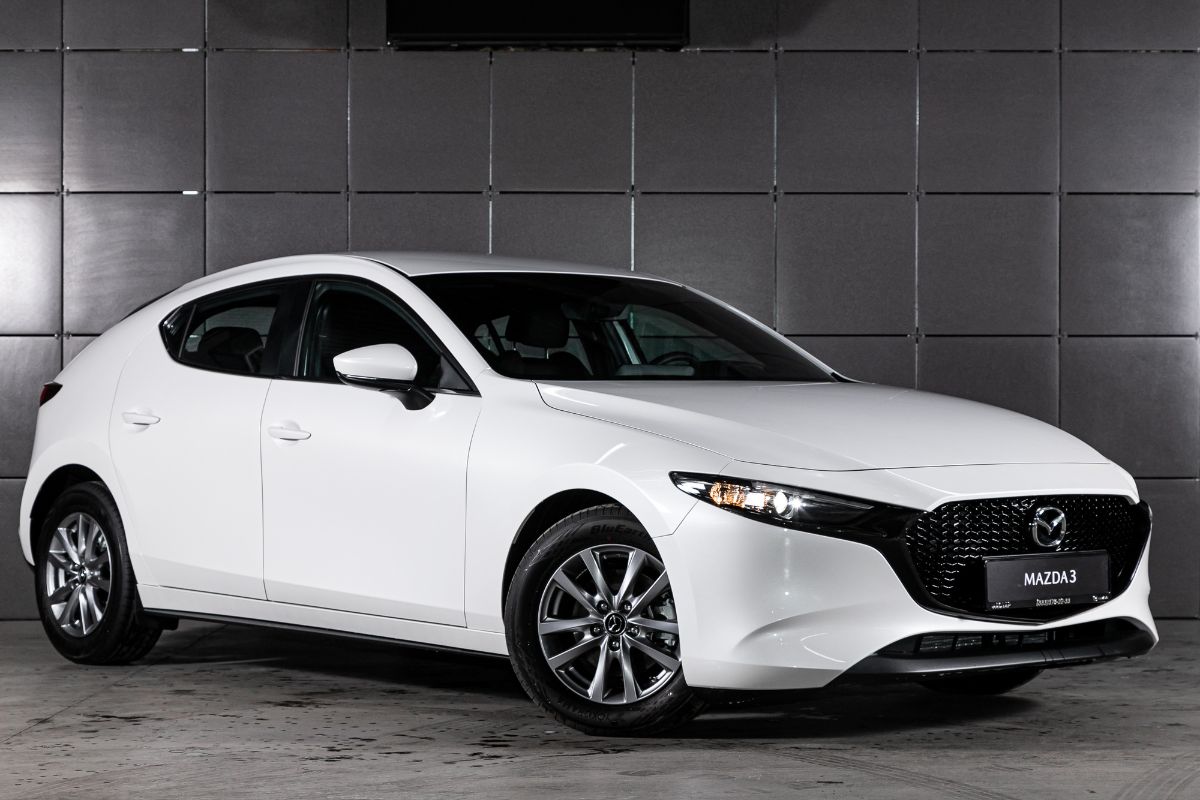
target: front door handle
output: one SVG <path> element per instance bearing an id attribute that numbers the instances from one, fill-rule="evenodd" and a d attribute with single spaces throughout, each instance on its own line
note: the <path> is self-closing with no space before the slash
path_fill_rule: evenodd
<path id="1" fill-rule="evenodd" d="M 311 433 L 300 429 L 293 425 L 277 424 L 268 427 L 268 432 L 271 437 L 276 439 L 288 441 L 302 441 L 311 438 Z"/>
<path id="2" fill-rule="evenodd" d="M 122 413 L 122 418 L 125 423 L 137 426 L 148 426 L 160 422 L 160 417 L 138 410 L 130 410 Z"/>

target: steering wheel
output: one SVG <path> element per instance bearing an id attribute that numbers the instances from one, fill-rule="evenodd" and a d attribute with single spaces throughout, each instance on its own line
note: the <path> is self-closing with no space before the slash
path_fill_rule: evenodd
<path id="1" fill-rule="evenodd" d="M 659 366 L 671 365 L 673 364 L 694 367 L 700 362 L 694 355 L 685 351 L 669 351 L 649 360 L 649 364 Z"/>

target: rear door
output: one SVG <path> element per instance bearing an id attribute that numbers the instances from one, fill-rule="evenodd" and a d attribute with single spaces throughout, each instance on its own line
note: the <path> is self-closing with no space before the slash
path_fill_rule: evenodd
<path id="1" fill-rule="evenodd" d="M 266 283 L 220 292 L 185 305 L 163 323 L 161 334 L 147 337 L 128 360 L 118 386 L 110 423 L 110 447 L 132 525 L 136 525 L 145 572 L 139 579 L 147 584 L 253 598 L 264 598 L 259 423 L 271 378 L 294 357 L 296 322 L 308 281 Z"/>

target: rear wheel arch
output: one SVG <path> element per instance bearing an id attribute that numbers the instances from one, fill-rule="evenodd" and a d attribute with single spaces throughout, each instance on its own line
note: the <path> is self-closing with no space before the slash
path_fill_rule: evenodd
<path id="1" fill-rule="evenodd" d="M 108 488 L 107 484 L 94 470 L 82 465 L 73 463 L 58 467 L 46 477 L 36 495 L 30 509 L 30 544 L 33 544 L 47 514 L 59 496 L 74 485 L 90 482 L 97 482 Z"/>

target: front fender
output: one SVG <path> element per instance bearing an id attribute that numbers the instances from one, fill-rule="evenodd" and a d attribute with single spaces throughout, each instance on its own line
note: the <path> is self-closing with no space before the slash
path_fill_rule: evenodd
<path id="1" fill-rule="evenodd" d="M 532 511 L 547 499 L 565 491 L 586 490 L 602 493 L 627 508 L 655 539 L 671 535 L 696 501 L 676 488 L 668 475 L 671 470 L 717 473 L 729 462 L 725 456 L 638 430 L 553 409 L 543 404 L 533 384 L 495 377 L 480 386 L 485 402 L 471 445 L 467 478 L 465 608 L 468 627 L 492 631 L 503 631 L 501 601 L 504 569 L 512 544 Z"/>

